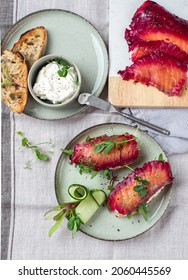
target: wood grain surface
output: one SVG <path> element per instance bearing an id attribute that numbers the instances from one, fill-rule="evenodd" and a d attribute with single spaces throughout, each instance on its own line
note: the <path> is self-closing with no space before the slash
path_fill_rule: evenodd
<path id="1" fill-rule="evenodd" d="M 125 81 L 120 77 L 109 77 L 108 98 L 109 102 L 114 105 L 120 107 L 142 107 L 149 108 L 153 107 L 170 108 L 188 108 L 188 78 L 186 84 L 182 90 L 180 97 L 174 96 L 170 97 L 151 86 L 148 87 L 139 83 L 135 83 L 131 80 L 132 81 Z"/>

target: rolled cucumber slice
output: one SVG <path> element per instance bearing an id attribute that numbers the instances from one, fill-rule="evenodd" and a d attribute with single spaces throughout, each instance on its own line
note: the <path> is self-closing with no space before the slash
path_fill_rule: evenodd
<path id="1" fill-rule="evenodd" d="M 79 201 L 82 200 L 86 198 L 88 194 L 88 192 L 87 188 L 82 185 L 77 184 L 73 184 L 69 186 L 68 192 L 70 196 L 74 199 Z"/>
<path id="2" fill-rule="evenodd" d="M 102 190 L 93 190 L 92 193 L 92 195 L 97 202 L 99 206 L 105 202 L 107 198 L 107 197 L 106 193 Z"/>
<path id="3" fill-rule="evenodd" d="M 75 209 L 75 212 L 80 219 L 83 224 L 87 223 L 88 220 L 92 217 L 99 207 L 98 203 L 97 202 L 93 197 L 89 191 L 87 197 L 78 204 Z"/>

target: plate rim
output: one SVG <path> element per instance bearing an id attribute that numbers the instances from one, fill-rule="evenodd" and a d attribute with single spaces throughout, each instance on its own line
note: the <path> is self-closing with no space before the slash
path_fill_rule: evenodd
<path id="1" fill-rule="evenodd" d="M 97 237 L 85 232 L 81 229 L 79 229 L 79 231 L 92 238 L 94 238 L 98 240 L 110 242 L 114 242 L 118 241 L 119 242 L 128 240 L 133 239 L 142 235 L 147 232 L 155 226 L 161 219 L 164 215 L 168 207 L 171 200 L 173 188 L 173 182 L 171 182 L 169 190 L 170 188 L 169 198 L 163 212 L 162 213 L 158 220 L 151 226 L 142 232 L 131 237 L 119 239 L 108 239 Z M 103 123 L 97 124 L 85 129 L 77 134 L 76 136 L 69 141 L 65 147 L 66 150 L 76 139 L 76 138 L 80 136 L 87 131 L 94 128 L 109 125 L 121 125 L 126 126 L 131 128 L 135 128 L 138 126 L 136 125 L 131 125 L 123 123 L 115 122 L 105 122 L 107 123 Z M 58 175 L 57 175 L 61 160 L 63 156 L 63 151 L 60 155 L 56 165 L 54 179 L 54 184 L 56 200 L 57 200 L 58 204 L 60 204 L 60 201 L 58 200 L 57 189 L 57 179 Z M 161 148 L 166 157 L 169 163 L 169 158 L 166 152 L 167 151 L 164 151 L 160 144 L 145 131 L 143 129 L 139 129 L 140 131 L 144 133 Z M 170 169 L 171 171 L 171 166 Z"/>
<path id="2" fill-rule="evenodd" d="M 92 27 L 99 36 L 104 47 L 104 58 L 106 67 L 103 67 L 106 69 L 106 73 L 104 77 L 104 81 L 101 85 L 101 89 L 100 94 L 96 96 L 99 97 L 104 89 L 105 86 L 107 82 L 109 71 L 109 53 L 106 45 L 101 35 L 95 26 L 88 20 L 82 16 L 74 12 L 63 9 L 60 9 L 57 8 L 53 9 L 46 9 L 38 10 L 34 12 L 28 14 L 21 18 L 13 24 L 13 25 L 4 36 L 2 40 L 1 41 L 1 54 L 5 48 L 5 44 L 6 45 L 13 34 L 24 21 L 33 16 L 40 13 L 51 12 L 62 12 L 67 13 L 82 19 L 83 20 Z M 83 112 L 91 106 L 87 105 L 83 105 L 80 107 L 83 107 L 79 110 L 80 111 L 72 114 L 72 115 L 65 117 L 55 118 L 48 119 L 34 116 L 28 113 L 22 112 L 25 115 L 35 119 L 50 121 L 57 121 L 67 119 L 72 117 Z"/>

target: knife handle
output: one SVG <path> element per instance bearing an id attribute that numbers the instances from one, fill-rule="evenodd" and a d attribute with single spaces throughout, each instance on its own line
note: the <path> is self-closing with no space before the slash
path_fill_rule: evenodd
<path id="1" fill-rule="evenodd" d="M 125 113 L 119 112 L 118 110 L 118 113 L 127 118 L 128 119 L 129 119 L 136 122 L 149 128 L 165 135 L 170 135 L 170 132 L 167 130 L 153 124 L 147 122 L 141 119 L 139 119 L 131 115 L 129 115 Z"/>

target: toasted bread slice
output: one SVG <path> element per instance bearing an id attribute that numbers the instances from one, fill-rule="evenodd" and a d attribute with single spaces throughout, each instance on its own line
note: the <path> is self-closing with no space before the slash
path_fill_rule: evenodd
<path id="1" fill-rule="evenodd" d="M 31 68 L 32 64 L 36 61 L 44 54 L 46 46 L 47 38 L 47 33 L 45 27 L 41 26 L 39 26 L 28 31 L 21 35 L 20 39 L 14 44 L 12 48 L 12 52 L 20 52 L 24 57 L 26 61 L 29 70 Z"/>
<path id="2" fill-rule="evenodd" d="M 19 53 L 14 53 L 9 50 L 5 50 L 4 52 L 3 50 L 3 54 L 1 57 L 1 78 L 2 84 L 1 82 L 2 87 L 1 94 L 2 101 L 8 106 L 10 110 L 17 113 L 21 113 L 26 105 L 28 93 L 27 82 L 28 71 L 27 66 L 22 55 Z"/>

